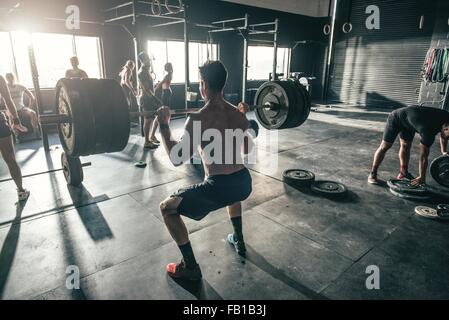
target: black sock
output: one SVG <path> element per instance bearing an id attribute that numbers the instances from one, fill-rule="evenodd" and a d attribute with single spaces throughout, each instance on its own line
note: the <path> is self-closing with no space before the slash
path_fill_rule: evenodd
<path id="1" fill-rule="evenodd" d="M 178 245 L 182 255 L 187 268 L 193 269 L 197 264 L 194 255 L 190 242 L 187 243 L 183 245 Z"/>
<path id="2" fill-rule="evenodd" d="M 242 224 L 242 218 L 240 215 L 239 217 L 235 217 L 231 218 L 231 222 L 233 226 L 234 232 L 234 237 L 235 241 L 243 241 Z"/>

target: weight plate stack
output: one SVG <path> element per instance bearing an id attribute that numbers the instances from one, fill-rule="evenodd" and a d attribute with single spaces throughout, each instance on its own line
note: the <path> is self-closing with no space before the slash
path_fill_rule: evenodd
<path id="1" fill-rule="evenodd" d="M 285 183 L 290 185 L 294 187 L 301 188 L 310 187 L 315 180 L 315 175 L 311 172 L 306 170 L 300 169 L 288 169 L 290 170 L 285 170 L 282 175 L 283 176 L 283 180 Z"/>
<path id="2" fill-rule="evenodd" d="M 449 187 L 449 156 L 445 155 L 442 155 L 433 160 L 430 166 L 430 171 L 431 175 L 436 182 L 445 187 Z"/>
<path id="3" fill-rule="evenodd" d="M 413 200 L 421 201 L 430 199 L 430 194 L 428 189 L 426 185 L 415 186 L 411 184 L 410 180 L 391 179 L 387 181 L 387 185 L 389 186 L 391 193 L 398 197 L 406 199 Z"/>
<path id="4" fill-rule="evenodd" d="M 430 200 L 430 195 L 428 194 L 419 195 L 417 194 L 411 194 L 400 192 L 398 192 L 390 188 L 390 192 L 397 197 L 409 200 L 420 201 L 426 201 Z"/>
<path id="5" fill-rule="evenodd" d="M 332 197 L 339 197 L 344 196 L 347 192 L 347 187 L 342 184 L 337 182 L 331 181 L 316 181 L 312 183 L 311 190 L 321 195 Z"/>

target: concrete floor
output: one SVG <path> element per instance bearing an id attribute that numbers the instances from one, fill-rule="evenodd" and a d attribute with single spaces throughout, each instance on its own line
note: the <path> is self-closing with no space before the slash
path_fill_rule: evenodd
<path id="1" fill-rule="evenodd" d="M 431 299 L 448 299 L 449 224 L 421 218 L 414 214 L 414 207 L 420 203 L 400 199 L 390 194 L 386 186 L 369 186 L 366 181 L 373 153 L 380 141 L 387 112 L 377 111 L 370 112 L 347 108 L 318 108 L 302 127 L 278 132 L 279 149 L 274 151 L 268 146 L 258 146 L 258 163 L 251 166 L 254 183 L 253 193 L 244 205 L 244 230 L 249 250 L 247 260 L 241 259 L 223 239 L 232 229 L 223 209 L 213 213 L 200 222 L 185 219 L 191 234 L 191 241 L 204 276 L 203 282 L 197 284 L 177 283 L 165 275 L 165 264 L 179 259 L 178 250 L 162 223 L 158 208 L 159 202 L 179 187 L 202 180 L 201 176 L 189 165 L 175 168 L 170 165 L 163 149 L 143 152 L 141 137 L 133 134 L 124 152 L 86 157 L 81 161 L 92 161 L 92 166 L 84 169 L 85 180 L 82 188 L 67 187 L 62 172 L 27 178 L 24 185 L 33 192 L 26 204 L 17 207 L 14 184 L 10 182 L 0 183 L 0 298 L 5 299 Z M 303 168 L 313 171 L 319 179 L 329 179 L 343 182 L 350 190 L 347 198 L 337 201 L 298 191 L 282 183 L 282 171 L 290 168 Z M 45 155 L 38 141 L 18 145 L 17 156 L 25 174 L 59 167 L 61 150 L 54 135 L 52 151 Z M 398 166 L 397 146 L 386 157 L 380 174 L 384 180 L 396 175 Z M 365 285 L 367 277 L 366 267 L 376 265 L 380 272 L 380 290 L 368 290 Z M 72 265 L 79 267 L 81 281 L 79 290 L 66 289 L 67 267 Z M 447 192 L 436 186 L 430 177 L 429 182 L 436 194 L 430 205 L 443 201 Z M 144 170 L 134 167 L 133 162 L 143 159 L 150 164 Z M 416 174 L 417 159 L 415 142 L 411 171 Z M 2 160 L 0 166 L 0 179 L 9 176 Z M 262 129 L 259 140 L 263 142 L 268 133 Z M 183 122 L 178 120 L 173 125 L 180 129 Z M 438 154 L 434 145 L 432 157 Z"/>

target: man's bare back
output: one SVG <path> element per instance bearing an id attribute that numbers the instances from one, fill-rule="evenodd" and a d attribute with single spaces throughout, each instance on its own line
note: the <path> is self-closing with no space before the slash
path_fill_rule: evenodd
<path id="1" fill-rule="evenodd" d="M 209 159 L 208 154 L 204 152 L 204 149 L 211 141 L 201 141 L 200 153 L 205 170 L 206 176 L 229 174 L 236 172 L 244 168 L 241 160 L 241 154 L 235 154 L 242 150 L 242 146 L 236 146 L 236 139 L 226 139 L 226 135 L 225 130 L 240 130 L 244 132 L 248 129 L 249 123 L 245 116 L 236 107 L 224 100 L 218 101 L 211 101 L 207 104 L 197 113 L 193 115 L 192 120 L 201 122 L 201 137 L 203 137 L 204 132 L 209 129 L 214 129 L 219 131 L 222 138 L 222 156 L 221 163 L 213 163 L 212 159 Z M 230 163 L 226 159 L 226 155 L 230 156 L 229 152 L 233 153 L 232 157 L 233 161 Z"/>

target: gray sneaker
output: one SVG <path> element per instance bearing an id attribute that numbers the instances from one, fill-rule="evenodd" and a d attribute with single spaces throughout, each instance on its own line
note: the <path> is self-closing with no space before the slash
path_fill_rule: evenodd
<path id="1" fill-rule="evenodd" d="M 228 243 L 229 243 L 234 246 L 235 249 L 238 254 L 244 256 L 246 253 L 246 247 L 244 241 L 236 241 L 234 235 L 235 234 L 229 234 L 227 238 Z"/>

